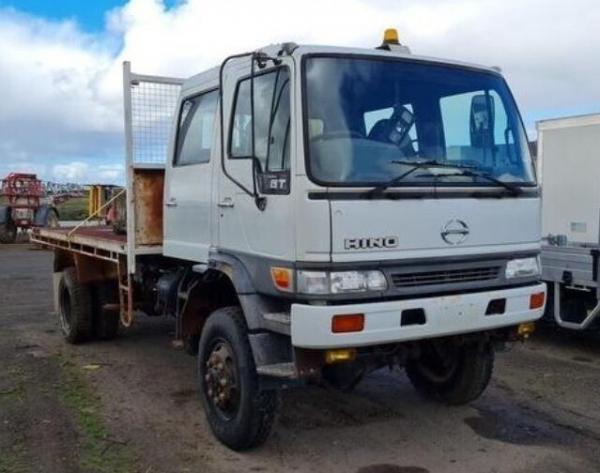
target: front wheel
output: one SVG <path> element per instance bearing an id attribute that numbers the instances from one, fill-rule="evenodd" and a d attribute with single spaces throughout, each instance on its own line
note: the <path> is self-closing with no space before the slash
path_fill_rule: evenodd
<path id="1" fill-rule="evenodd" d="M 247 334 L 247 329 L 241 308 L 237 307 L 224 307 L 217 310 L 211 314 L 203 328 L 199 343 L 198 358 L 198 366 L 201 397 L 209 424 L 214 435 L 224 444 L 234 450 L 245 450 L 260 445 L 267 439 L 273 424 L 278 403 L 277 391 L 261 391 L 251 348 Z"/>
<path id="2" fill-rule="evenodd" d="M 406 370 L 408 378 L 419 393 L 451 405 L 460 405 L 468 403 L 476 399 L 483 393 L 490 381 L 493 369 L 494 359 L 494 348 L 489 342 L 469 343 L 457 345 L 450 340 L 436 341 L 423 342 L 422 353 L 419 359 L 407 361 Z"/>

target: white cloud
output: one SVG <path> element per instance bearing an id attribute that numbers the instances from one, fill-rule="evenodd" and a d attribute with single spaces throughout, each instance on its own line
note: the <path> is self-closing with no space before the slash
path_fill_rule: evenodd
<path id="1" fill-rule="evenodd" d="M 123 184 L 124 171 L 125 167 L 123 164 L 92 164 L 88 162 L 78 161 L 73 162 L 57 164 L 52 167 L 50 175 L 51 180 L 57 182 L 64 182 L 88 184 L 100 183 L 105 184 Z"/>
<path id="2" fill-rule="evenodd" d="M 91 183 L 93 182 L 96 183 L 119 184 L 124 185 L 124 176 L 125 168 L 124 164 L 105 164 L 97 166 L 93 175 L 88 175 L 86 182 Z"/>
<path id="3" fill-rule="evenodd" d="M 87 178 L 89 171 L 89 164 L 84 162 L 73 162 L 68 164 L 58 164 L 53 166 L 52 171 L 52 179 L 59 182 L 82 182 Z"/>
<path id="4" fill-rule="evenodd" d="M 160 0 L 130 0 L 124 7 L 113 10 L 107 16 L 106 31 L 96 35 L 85 34 L 73 21 L 51 22 L 0 8 L 0 78 L 0 172 L 29 165 L 48 178 L 120 179 L 124 170 L 120 163 L 122 152 L 121 61 L 130 59 L 136 72 L 177 76 L 188 76 L 218 63 L 226 55 L 281 41 L 373 47 L 379 43 L 384 27 L 397 26 L 403 38 L 417 54 L 435 55 L 502 66 L 531 128 L 533 120 L 550 115 L 600 111 L 600 88 L 597 83 L 600 72 L 600 4 L 594 0 L 524 0 L 520 1 L 464 0 L 309 0 L 293 5 L 271 0 L 209 2 L 205 0 L 190 0 L 167 10 Z"/>

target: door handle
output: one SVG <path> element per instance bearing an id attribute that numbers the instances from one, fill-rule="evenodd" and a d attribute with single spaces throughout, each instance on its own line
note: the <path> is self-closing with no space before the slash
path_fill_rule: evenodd
<path id="1" fill-rule="evenodd" d="M 172 197 L 164 204 L 168 207 L 177 207 L 177 201 L 176 199 Z"/>
<path id="2" fill-rule="evenodd" d="M 229 197 L 227 197 L 222 200 L 223 201 L 218 202 L 218 207 L 225 208 L 230 208 L 234 207 L 234 203 L 232 199 Z"/>

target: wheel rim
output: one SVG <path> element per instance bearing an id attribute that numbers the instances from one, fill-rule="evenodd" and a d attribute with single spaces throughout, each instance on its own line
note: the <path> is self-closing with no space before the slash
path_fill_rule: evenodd
<path id="1" fill-rule="evenodd" d="M 426 378 L 435 383 L 444 383 L 450 380 L 457 371 L 459 362 L 459 349 L 451 343 L 433 343 L 428 346 L 427 350 L 418 362 L 419 369 Z"/>
<path id="2" fill-rule="evenodd" d="M 237 365 L 234 353 L 229 343 L 224 340 L 220 339 L 215 341 L 205 361 L 206 373 L 204 378 L 205 384 L 205 394 L 209 402 L 217 414 L 225 420 L 230 420 L 235 417 L 239 407 L 240 401 L 240 391 L 238 383 Z"/>
<path id="3" fill-rule="evenodd" d="M 65 333 L 69 333 L 70 329 L 72 316 L 71 311 L 71 301 L 69 292 L 66 287 L 62 287 L 60 294 L 60 304 L 59 308 L 60 318 L 61 327 Z"/>

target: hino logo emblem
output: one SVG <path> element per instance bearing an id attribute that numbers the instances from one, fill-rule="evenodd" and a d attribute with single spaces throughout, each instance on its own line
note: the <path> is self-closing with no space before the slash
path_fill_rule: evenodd
<path id="1" fill-rule="evenodd" d="M 467 238 L 470 232 L 468 225 L 463 221 L 458 219 L 454 219 L 447 222 L 444 226 L 441 231 L 441 237 L 447 244 L 452 245 L 457 245 L 463 243 Z"/>
<path id="2" fill-rule="evenodd" d="M 398 236 L 388 236 L 386 237 L 374 237 L 356 238 L 344 239 L 344 246 L 346 250 L 372 249 L 379 248 L 393 248 L 398 246 Z"/>

